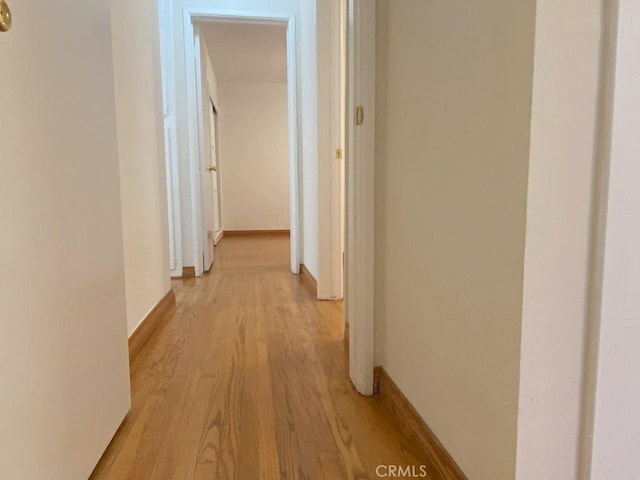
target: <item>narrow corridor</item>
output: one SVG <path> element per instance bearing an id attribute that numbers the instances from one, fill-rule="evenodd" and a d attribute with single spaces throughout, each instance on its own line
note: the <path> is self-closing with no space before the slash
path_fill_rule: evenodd
<path id="1" fill-rule="evenodd" d="M 132 364 L 132 409 L 91 477 L 95 480 L 152 480 L 229 479 L 266 480 L 375 479 L 377 465 L 427 465 L 428 471 L 436 470 L 427 453 L 404 438 L 379 399 L 361 397 L 350 384 L 343 334 L 343 310 L 341 302 L 318 302 L 312 299 L 298 278 L 289 272 L 289 240 L 286 236 L 225 238 L 217 248 L 215 266 L 209 275 L 198 279 L 174 281 L 178 308 L 156 331 Z"/>

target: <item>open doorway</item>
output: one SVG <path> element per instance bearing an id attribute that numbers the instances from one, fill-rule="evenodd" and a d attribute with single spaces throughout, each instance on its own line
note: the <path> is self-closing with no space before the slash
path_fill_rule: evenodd
<path id="1" fill-rule="evenodd" d="M 218 106 L 219 114 L 209 118 L 210 139 L 203 139 L 211 145 L 211 171 L 216 178 L 211 188 L 216 190 L 216 180 L 220 186 L 218 192 L 225 199 L 221 202 L 213 195 L 213 211 L 218 204 L 223 226 L 220 236 L 245 236 L 290 235 L 289 137 L 287 68 L 287 45 L 286 26 L 214 21 L 195 25 L 200 37 L 204 78 L 202 83 L 207 85 L 210 102 Z M 218 151 L 222 152 L 223 164 L 214 164 Z M 211 219 L 211 231 L 215 230 L 215 214 Z M 214 131 L 216 118 L 219 129 Z M 215 148 L 217 134 L 219 148 Z"/>
<path id="2" fill-rule="evenodd" d="M 196 265 L 196 275 L 209 271 L 214 261 L 215 245 L 223 235 L 275 233 L 290 235 L 290 270 L 297 274 L 300 270 L 300 252 L 298 170 L 298 89 L 296 76 L 295 34 L 294 17 L 255 17 L 248 14 L 232 15 L 211 9 L 185 12 L 185 45 L 189 122 L 190 166 L 193 184 L 202 186 L 192 193 L 194 208 L 194 251 L 202 251 L 202 266 Z M 216 214 L 219 215 L 219 229 L 216 233 Z M 216 110 L 213 115 L 209 110 L 210 102 Z"/>

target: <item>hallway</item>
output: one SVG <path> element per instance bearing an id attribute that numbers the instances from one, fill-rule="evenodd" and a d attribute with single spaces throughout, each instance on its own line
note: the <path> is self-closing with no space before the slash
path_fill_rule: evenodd
<path id="1" fill-rule="evenodd" d="M 342 303 L 313 301 L 298 278 L 288 272 L 288 240 L 287 236 L 225 238 L 216 249 L 215 267 L 207 277 L 174 282 L 178 308 L 154 334 L 131 365 L 133 407 L 91 477 L 95 480 L 284 479 L 373 479 L 378 464 L 423 465 L 432 470 L 427 453 L 406 441 L 379 400 L 360 396 L 349 382 L 343 337 Z"/>

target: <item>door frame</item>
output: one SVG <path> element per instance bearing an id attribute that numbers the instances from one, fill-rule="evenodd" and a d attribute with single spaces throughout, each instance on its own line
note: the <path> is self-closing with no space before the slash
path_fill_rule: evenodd
<path id="1" fill-rule="evenodd" d="M 318 202 L 318 249 L 317 298 L 323 300 L 338 300 L 344 298 L 343 238 L 345 229 L 343 221 L 345 206 L 342 195 L 343 191 L 345 138 L 343 133 L 345 128 L 346 114 L 343 107 L 342 79 L 345 74 L 343 64 L 343 31 L 346 20 L 346 10 L 347 0 L 323 0 L 317 3 L 316 14 L 317 34 L 316 38 L 317 72 L 317 114 L 318 144 L 317 148 L 318 162 L 317 166 Z M 337 153 L 338 148 L 344 152 L 341 158 Z"/>
<path id="2" fill-rule="evenodd" d="M 287 26 L 287 68 L 289 135 L 289 172 L 290 206 L 291 256 L 291 272 L 299 275 L 301 262 L 300 193 L 300 177 L 299 156 L 301 142 L 300 133 L 299 94 L 296 25 L 295 13 L 277 14 L 252 11 L 241 11 L 202 7 L 184 7 L 183 12 L 185 42 L 186 76 L 189 148 L 189 165 L 192 186 L 202 185 L 201 160 L 199 156 L 205 154 L 198 124 L 201 113 L 198 109 L 198 98 L 202 98 L 198 86 L 197 72 L 200 61 L 195 44 L 197 36 L 194 22 L 229 22 Z M 203 252 L 203 234 L 202 229 L 203 201 L 201 188 L 192 188 L 194 239 L 194 252 Z M 202 269 L 197 262 L 196 267 L 196 275 L 202 275 Z M 191 62 L 195 62 L 197 68 L 190 68 Z"/>
<path id="3" fill-rule="evenodd" d="M 322 85 L 331 85 L 325 91 L 318 91 L 319 123 L 319 131 L 327 127 L 326 137 L 319 133 L 318 170 L 319 213 L 318 244 L 319 268 L 318 299 L 340 300 L 344 298 L 345 291 L 344 280 L 344 248 L 346 199 L 344 195 L 346 164 L 346 90 L 347 85 L 342 82 L 346 76 L 345 52 L 346 32 L 347 0 L 323 0 L 318 9 L 317 20 L 324 26 L 330 23 L 330 41 L 318 48 L 319 65 L 329 65 L 326 69 L 318 67 L 318 82 Z M 342 156 L 338 155 L 337 149 L 342 150 Z M 324 123 L 328 116 L 329 122 Z"/>
<path id="4" fill-rule="evenodd" d="M 345 292 L 345 311 L 349 329 L 349 367 L 350 377 L 357 390 L 364 395 L 373 395 L 374 343 L 374 224 L 375 202 L 375 106 L 376 86 L 375 82 L 376 64 L 376 3 L 369 0 L 349 0 L 347 16 L 347 51 L 346 194 L 346 223 L 345 251 L 346 259 Z M 363 123 L 356 125 L 356 108 L 359 104 L 364 107 Z"/>
<path id="5" fill-rule="evenodd" d="M 596 155 L 596 179 L 593 189 L 589 298 L 582 376 L 582 402 L 578 475 L 579 479 L 621 478 L 638 471 L 637 457 L 633 450 L 619 448 L 620 439 L 633 446 L 637 439 L 638 423 L 636 413 L 640 395 L 630 380 L 636 376 L 640 330 L 636 320 L 640 312 L 635 286 L 640 275 L 640 256 L 637 252 L 638 231 L 637 219 L 640 214 L 640 197 L 637 192 L 640 174 L 637 162 L 638 151 L 637 126 L 640 116 L 640 100 L 636 91 L 640 65 L 636 52 L 640 32 L 635 21 L 640 10 L 637 3 L 631 0 L 621 0 L 606 4 L 604 14 L 604 36 L 600 61 L 600 83 Z"/>
<path id="6" fill-rule="evenodd" d="M 172 277 L 181 277 L 183 270 L 182 234 L 181 219 L 181 204 L 179 182 L 179 161 L 176 112 L 175 63 L 175 35 L 173 25 L 173 4 L 171 0 L 158 0 L 159 41 L 161 61 L 162 101 L 162 107 L 165 147 L 165 160 L 167 196 L 169 245 L 170 273 Z"/>

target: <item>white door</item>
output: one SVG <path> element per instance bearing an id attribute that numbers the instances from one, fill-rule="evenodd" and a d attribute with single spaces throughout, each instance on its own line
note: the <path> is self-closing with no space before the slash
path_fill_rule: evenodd
<path id="1" fill-rule="evenodd" d="M 214 244 L 218 243 L 222 236 L 222 220 L 221 209 L 220 186 L 220 177 L 218 157 L 218 132 L 217 113 L 211 100 L 209 109 L 210 137 L 210 159 L 211 163 L 209 169 L 211 175 L 212 193 L 212 202 L 213 206 L 209 220 L 209 229 L 213 232 Z"/>
<path id="2" fill-rule="evenodd" d="M 199 28 L 197 23 L 194 27 L 195 39 L 195 60 L 194 65 L 196 77 L 196 89 L 198 109 L 197 121 L 198 125 L 198 141 L 201 189 L 200 193 L 201 207 L 200 217 L 202 249 L 203 271 L 206 272 L 210 270 L 214 260 L 214 232 L 210 224 L 213 209 L 212 196 L 213 187 L 209 170 L 211 166 L 210 159 L 210 141 L 209 112 L 211 108 L 207 85 L 206 69 L 202 67 L 206 65 L 205 50 L 202 46 L 203 41 L 200 36 Z"/>
<path id="3" fill-rule="evenodd" d="M 348 0 L 347 49 L 347 106 L 346 201 L 346 230 L 345 257 L 346 263 L 345 314 L 350 330 L 350 376 L 358 391 L 364 395 L 371 395 L 373 391 L 374 347 L 374 274 L 373 270 L 375 165 L 375 81 L 375 35 L 376 3 L 368 0 Z M 363 112 L 358 116 L 357 111 Z"/>
<path id="4" fill-rule="evenodd" d="M 13 29 L 0 35 L 0 303 L 0 479 L 86 480 L 95 466 L 127 412 L 130 400 L 124 273 L 110 17 L 110 0 L 9 0 L 13 15 Z"/>

